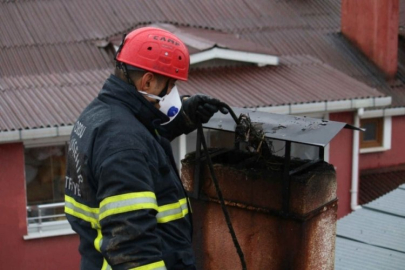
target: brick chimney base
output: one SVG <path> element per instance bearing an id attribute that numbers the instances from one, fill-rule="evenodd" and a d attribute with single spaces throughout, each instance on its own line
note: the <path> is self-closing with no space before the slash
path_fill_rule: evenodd
<path id="1" fill-rule="evenodd" d="M 336 185 L 336 176 L 333 167 L 326 163 L 319 164 L 306 171 L 291 177 L 290 184 L 289 211 L 282 209 L 283 202 L 282 191 L 282 162 L 268 170 L 254 170 L 243 168 L 236 168 L 232 165 L 220 164 L 215 164 L 215 171 L 238 239 L 244 253 L 248 270 L 274 269 L 319 270 L 334 269 L 334 258 L 337 212 Z M 227 269 L 232 270 L 241 269 L 240 261 L 232 240 L 207 167 L 205 167 L 201 178 L 202 186 L 199 198 L 191 200 L 193 211 L 194 233 L 193 243 L 197 259 L 197 268 L 207 270 Z M 191 192 L 194 182 L 194 163 L 183 159 L 182 180 L 187 190 Z"/>

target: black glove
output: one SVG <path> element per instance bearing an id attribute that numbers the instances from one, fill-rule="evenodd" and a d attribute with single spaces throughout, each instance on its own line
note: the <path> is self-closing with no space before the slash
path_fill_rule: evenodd
<path id="1" fill-rule="evenodd" d="M 228 110 L 224 107 L 224 103 L 219 100 L 206 95 L 198 94 L 185 99 L 184 100 L 182 106 L 185 113 L 194 124 L 196 124 L 198 119 L 200 119 L 201 123 L 207 123 L 212 116 L 217 112 L 220 111 L 224 114 L 228 114 Z"/>

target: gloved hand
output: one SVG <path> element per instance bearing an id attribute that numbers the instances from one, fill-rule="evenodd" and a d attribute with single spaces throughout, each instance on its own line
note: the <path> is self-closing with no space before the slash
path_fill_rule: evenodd
<path id="1" fill-rule="evenodd" d="M 194 124 L 196 124 L 198 119 L 200 119 L 201 123 L 207 123 L 212 116 L 217 112 L 220 111 L 224 114 L 227 114 L 229 111 L 225 108 L 223 103 L 219 100 L 206 95 L 201 94 L 197 94 L 183 100 L 182 106 L 185 113 Z"/>

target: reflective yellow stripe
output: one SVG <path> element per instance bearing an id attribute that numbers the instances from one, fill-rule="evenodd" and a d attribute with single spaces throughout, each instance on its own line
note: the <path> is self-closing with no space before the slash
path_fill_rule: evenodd
<path id="1" fill-rule="evenodd" d="M 152 192 L 133 192 L 135 193 L 130 193 L 119 195 L 112 196 L 105 199 L 100 203 L 100 208 L 99 221 L 106 217 L 112 215 L 143 209 L 153 209 L 158 210 L 158 207 L 155 194 Z"/>
<path id="2" fill-rule="evenodd" d="M 110 266 L 106 260 L 107 259 L 103 259 L 103 264 L 101 270 L 112 270 L 111 266 Z"/>
<path id="3" fill-rule="evenodd" d="M 188 214 L 188 209 L 187 200 L 188 199 L 184 198 L 178 201 L 178 202 L 162 206 L 159 207 L 157 216 L 156 216 L 158 223 L 164 223 L 168 222 L 182 218 L 186 215 Z"/>
<path id="4" fill-rule="evenodd" d="M 164 262 L 165 261 L 161 261 L 157 262 L 142 266 L 134 268 L 128 269 L 131 270 L 166 270 L 166 268 Z"/>
<path id="5" fill-rule="evenodd" d="M 101 248 L 103 236 L 100 228 L 96 228 L 97 232 L 97 236 L 94 241 L 94 246 L 97 251 L 101 253 Z"/>
<path id="6" fill-rule="evenodd" d="M 97 208 L 92 208 L 85 205 L 77 202 L 71 197 L 67 195 L 65 195 L 65 213 L 66 213 L 91 223 L 95 226 L 99 227 L 98 219 L 98 215 L 99 209 Z"/>

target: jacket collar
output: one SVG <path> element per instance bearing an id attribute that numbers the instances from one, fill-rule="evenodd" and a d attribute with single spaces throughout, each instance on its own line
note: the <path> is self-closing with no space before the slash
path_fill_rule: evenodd
<path id="1" fill-rule="evenodd" d="M 99 94 L 99 99 L 103 100 L 106 98 L 112 102 L 121 104 L 129 108 L 136 118 L 152 132 L 159 127 L 161 123 L 169 121 L 169 119 L 166 115 L 161 112 L 148 101 L 137 91 L 136 87 L 125 82 L 116 76 L 115 75 L 111 75 L 106 81 L 103 88 Z"/>

